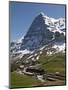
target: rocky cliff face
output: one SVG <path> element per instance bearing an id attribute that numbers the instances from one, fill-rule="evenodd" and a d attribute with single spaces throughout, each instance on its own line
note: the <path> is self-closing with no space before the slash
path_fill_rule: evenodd
<path id="1" fill-rule="evenodd" d="M 34 51 L 43 47 L 47 48 L 48 46 L 51 47 L 55 48 L 56 50 L 57 46 L 59 50 L 58 51 L 63 49 L 64 51 L 65 46 L 64 48 L 65 42 L 65 29 L 66 31 L 65 26 L 65 19 L 63 18 L 56 19 L 46 16 L 42 13 L 41 13 L 37 15 L 34 19 L 31 25 L 32 26 L 30 26 L 28 31 L 24 37 L 24 38 L 19 39 L 17 42 L 12 42 L 10 46 L 10 52 L 12 56 L 15 55 L 20 55 L 21 58 L 24 54 L 31 53 L 33 52 L 31 51 Z"/>
<path id="2" fill-rule="evenodd" d="M 60 26 L 62 26 L 60 25 L 64 26 L 64 22 L 61 24 L 61 20 L 60 18 L 60 20 L 56 20 L 48 17 L 46 16 L 42 13 L 41 13 L 36 17 L 35 18 L 32 23 L 27 33 L 24 38 L 23 43 L 22 45 L 21 43 L 21 49 L 26 49 L 24 48 L 31 50 L 37 49 L 43 46 L 44 45 L 49 44 L 47 43 L 51 42 L 51 40 L 55 39 L 56 41 L 60 41 L 60 42 L 64 40 L 64 34 L 63 30 L 64 29 L 60 30 Z M 59 36 L 59 40 L 58 38 Z M 60 38 L 61 36 L 61 40 Z"/>

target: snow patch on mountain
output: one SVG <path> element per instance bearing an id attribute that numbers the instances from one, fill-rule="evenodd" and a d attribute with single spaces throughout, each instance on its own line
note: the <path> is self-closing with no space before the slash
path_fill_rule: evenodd
<path id="1" fill-rule="evenodd" d="M 17 54 L 22 53 L 23 54 L 27 54 L 32 52 L 26 49 L 24 50 L 20 50 L 14 53 Z"/>
<path id="2" fill-rule="evenodd" d="M 23 35 L 22 37 L 15 42 L 19 43 L 22 43 L 23 42 L 24 36 Z"/>
<path id="3" fill-rule="evenodd" d="M 55 44 L 53 47 L 54 48 L 59 52 L 61 51 L 65 51 L 65 43 L 62 44 L 56 43 Z"/>

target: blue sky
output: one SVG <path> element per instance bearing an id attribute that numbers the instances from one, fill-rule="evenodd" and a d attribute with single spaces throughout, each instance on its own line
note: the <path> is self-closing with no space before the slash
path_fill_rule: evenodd
<path id="1" fill-rule="evenodd" d="M 32 3 L 27 3 L 23 2 L 25 3 L 21 2 L 10 2 L 9 7 L 10 13 L 9 11 L 10 25 L 10 39 L 11 41 L 16 40 L 20 38 L 27 33 L 28 30 L 32 22 L 37 15 L 41 12 L 45 13 L 44 14 L 49 16 L 55 18 L 65 17 L 65 6 L 63 5 L 58 5 L 50 4 L 46 4 Z"/>

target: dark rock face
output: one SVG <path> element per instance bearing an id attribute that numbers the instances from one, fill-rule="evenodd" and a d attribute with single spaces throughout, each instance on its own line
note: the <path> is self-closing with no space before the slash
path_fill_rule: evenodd
<path id="1" fill-rule="evenodd" d="M 63 33 L 60 34 L 59 32 L 55 32 L 55 38 L 56 42 L 63 42 L 64 44 L 65 38 L 65 37 Z"/>
<path id="2" fill-rule="evenodd" d="M 25 44 L 20 47 L 22 48 L 26 48 L 31 50 L 36 49 L 44 45 L 45 44 L 47 44 L 53 37 L 53 32 L 51 32 L 47 29 L 48 25 L 45 24 L 45 21 L 42 14 L 39 14 L 34 20 L 31 25 L 26 35 L 26 37 L 25 35 L 23 42 Z"/>
<path id="3" fill-rule="evenodd" d="M 15 44 L 15 42 L 11 42 L 10 45 L 10 47 L 13 47 Z"/>
<path id="4" fill-rule="evenodd" d="M 12 42 L 10 46 L 11 48 L 12 46 L 11 50 L 13 51 L 14 49 L 15 51 L 22 50 L 26 49 L 31 51 L 32 50 L 38 49 L 43 46 L 48 44 L 49 43 L 54 43 L 55 45 L 55 42 L 61 43 L 65 43 L 65 34 L 64 36 L 65 30 L 65 21 L 62 21 L 65 19 L 57 19 L 57 20 L 53 18 L 51 18 L 47 16 L 45 16 L 45 15 L 41 13 L 37 16 L 36 16 L 28 30 L 28 31 L 24 37 L 24 39 L 21 39 L 21 42 L 14 42 L 16 43 Z"/>

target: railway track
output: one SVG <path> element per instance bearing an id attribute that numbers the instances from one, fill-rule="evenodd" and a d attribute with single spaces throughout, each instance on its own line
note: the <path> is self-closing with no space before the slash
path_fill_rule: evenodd
<path id="1" fill-rule="evenodd" d="M 65 80 L 65 75 L 59 74 L 55 74 L 49 73 L 51 74 L 47 74 L 47 80 L 52 81 L 54 81 L 58 79 L 59 80 Z"/>
<path id="2" fill-rule="evenodd" d="M 49 74 L 47 74 L 47 78 L 46 79 L 47 81 L 46 82 L 39 85 L 33 85 L 33 87 L 44 87 L 44 86 L 51 86 L 51 85 L 53 86 L 53 85 L 65 85 L 65 81 L 64 81 L 65 80 L 65 75 L 62 74 L 53 74 L 53 73 L 49 73 Z M 50 82 L 48 82 L 49 80 Z M 57 83 L 55 83 L 57 81 Z M 58 81 L 58 80 L 60 80 Z M 61 81 L 59 82 L 59 81 Z"/>

